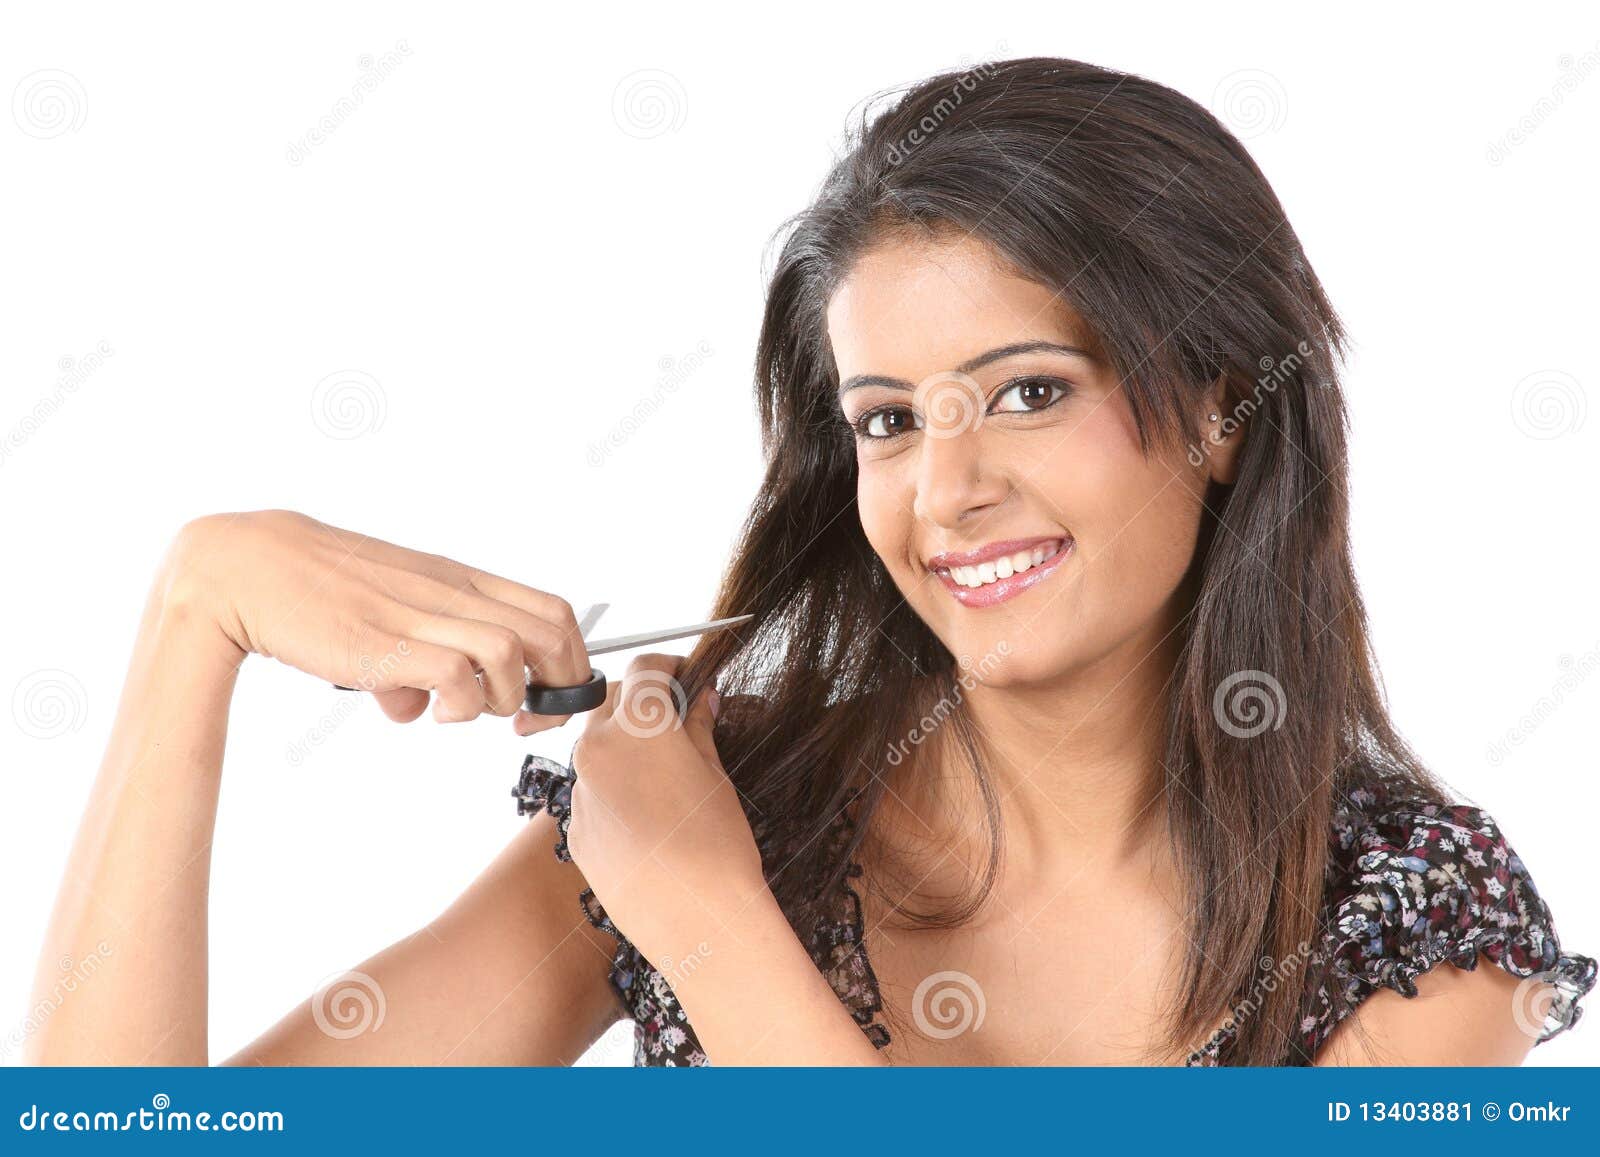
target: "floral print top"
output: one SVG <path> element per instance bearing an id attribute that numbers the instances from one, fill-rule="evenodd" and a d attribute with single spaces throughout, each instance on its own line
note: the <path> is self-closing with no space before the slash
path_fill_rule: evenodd
<path id="1" fill-rule="evenodd" d="M 1350 791 L 1336 803 L 1319 939 L 1311 948 L 1303 974 L 1305 989 L 1299 1046 L 1312 1059 L 1340 1021 L 1381 987 L 1415 997 L 1417 978 L 1442 963 L 1473 971 L 1482 957 L 1519 979 L 1538 978 L 1519 990 L 1514 1012 L 1528 1036 L 1540 1043 L 1575 1024 L 1582 1013 L 1578 1001 L 1596 984 L 1596 960 L 1562 952 L 1550 914 L 1527 870 L 1491 817 L 1476 808 L 1399 798 L 1377 784 Z M 579 901 L 590 922 L 618 939 L 608 978 L 635 1027 L 634 1063 L 638 1066 L 701 1066 L 709 1063 L 665 976 L 636 950 L 586 889 Z M 880 1049 L 890 1043 L 889 1031 L 877 1018 L 883 1003 L 866 950 L 860 898 L 851 881 L 863 873 L 854 862 L 829 911 L 801 936 L 813 959 L 869 1039 Z M 570 821 L 572 770 L 556 761 L 529 754 L 513 792 L 521 815 L 547 811 L 558 819 L 556 856 L 569 861 L 565 835 Z M 1190 1066 L 1229 1065 L 1234 1030 L 1226 1025 L 1185 1061 Z M 851 833 L 850 819 L 842 814 L 829 831 L 842 850 Z"/>

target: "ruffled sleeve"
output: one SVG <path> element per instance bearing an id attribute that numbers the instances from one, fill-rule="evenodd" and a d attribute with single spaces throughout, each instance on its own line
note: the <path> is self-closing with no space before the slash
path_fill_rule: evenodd
<path id="1" fill-rule="evenodd" d="M 634 1063 L 639 1066 L 704 1066 L 709 1062 L 671 986 L 672 961 L 661 961 L 667 972 L 648 962 L 604 912 L 592 889 L 584 889 L 578 902 L 591 924 L 615 937 L 618 943 L 609 971 L 609 981 L 635 1028 Z M 801 938 L 816 964 L 873 1045 L 883 1049 L 889 1042 L 888 1030 L 877 1017 L 882 1008 L 877 982 L 866 954 L 860 897 L 850 882 L 862 874 L 860 865 L 851 861 L 841 886 L 830 890 L 820 906 L 820 916 L 799 925 L 809 930 Z M 572 859 L 567 844 L 575 770 L 570 766 L 531 753 L 526 757 L 513 793 L 519 815 L 550 814 L 557 820 L 556 858 L 567 863 Z M 777 851 L 759 821 L 752 822 L 769 874 L 793 863 L 792 847 Z M 828 825 L 829 854 L 841 857 L 852 830 L 849 812 L 843 811 Z"/>
<path id="2" fill-rule="evenodd" d="M 1339 1022 L 1380 987 L 1415 997 L 1418 978 L 1442 963 L 1473 971 L 1481 956 L 1525 983 L 1518 988 L 1513 1011 L 1525 1034 L 1540 1043 L 1575 1024 L 1581 1015 L 1579 1000 L 1595 985 L 1596 961 L 1562 951 L 1551 915 L 1526 868 L 1489 815 L 1473 807 L 1389 798 L 1382 787 L 1355 789 L 1345 797 L 1335 817 L 1324 927 L 1314 962 L 1323 978 L 1301 1027 L 1307 1054 L 1314 1054 Z"/>
<path id="3" fill-rule="evenodd" d="M 578 898 L 581 910 L 593 926 L 615 937 L 618 943 L 607 975 L 610 984 L 635 1027 L 635 1066 L 702 1066 L 709 1063 L 665 975 L 646 960 L 604 912 L 592 889 L 585 888 Z M 525 758 L 517 784 L 512 791 L 519 816 L 547 812 L 556 818 L 558 835 L 554 851 L 558 861 L 571 862 L 566 836 L 571 822 L 571 793 L 575 775 L 572 767 L 532 753 Z"/>

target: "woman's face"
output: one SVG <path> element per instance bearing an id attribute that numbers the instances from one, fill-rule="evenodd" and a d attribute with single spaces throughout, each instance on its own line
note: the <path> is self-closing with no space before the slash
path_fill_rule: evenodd
<path id="1" fill-rule="evenodd" d="M 841 408 L 856 433 L 859 514 L 867 537 L 911 607 L 951 651 L 994 685 L 1017 685 L 1057 678 L 1109 658 L 1143 659 L 1170 628 L 1173 597 L 1194 555 L 1207 478 L 1229 481 L 1233 446 L 1214 448 L 1196 467 L 1182 448 L 1143 453 L 1126 395 L 1080 320 L 1049 290 L 1006 269 L 984 241 L 947 235 L 886 239 L 862 256 L 829 303 L 826 323 L 841 382 Z M 1200 429 L 1215 428 L 1207 416 L 1217 408 L 1196 400 Z"/>

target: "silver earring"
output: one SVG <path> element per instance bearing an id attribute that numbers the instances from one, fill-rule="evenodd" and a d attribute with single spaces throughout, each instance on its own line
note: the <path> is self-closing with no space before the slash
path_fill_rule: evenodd
<path id="1" fill-rule="evenodd" d="M 1208 420 L 1213 421 L 1217 421 L 1219 416 L 1217 413 L 1213 412 L 1208 415 Z"/>

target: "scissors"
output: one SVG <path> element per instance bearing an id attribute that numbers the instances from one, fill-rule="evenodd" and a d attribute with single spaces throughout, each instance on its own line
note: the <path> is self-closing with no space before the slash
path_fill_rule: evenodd
<path id="1" fill-rule="evenodd" d="M 700 635 L 729 628 L 750 621 L 754 616 L 749 614 L 694 624 L 598 640 L 590 642 L 587 637 L 610 604 L 601 603 L 589 607 L 579 619 L 579 633 L 585 640 L 585 649 L 591 656 L 632 649 L 661 642 Z M 550 715 L 567 715 L 590 710 L 605 702 L 607 686 L 605 674 L 591 667 L 591 678 L 584 683 L 568 686 L 547 687 L 529 684 L 526 689 L 525 709 L 533 714 Z"/>
<path id="2" fill-rule="evenodd" d="M 601 603 L 590 606 L 580 618 L 578 624 L 580 637 L 585 638 L 585 649 L 590 656 L 627 650 L 662 642 L 695 636 L 729 628 L 750 621 L 754 616 L 749 614 L 589 642 L 587 637 L 610 604 Z M 607 690 L 606 676 L 591 666 L 591 676 L 586 682 L 568 686 L 541 686 L 529 683 L 526 687 L 525 709 L 531 713 L 545 715 L 570 715 L 594 709 L 605 701 Z M 341 691 L 355 689 L 335 684 Z"/>

